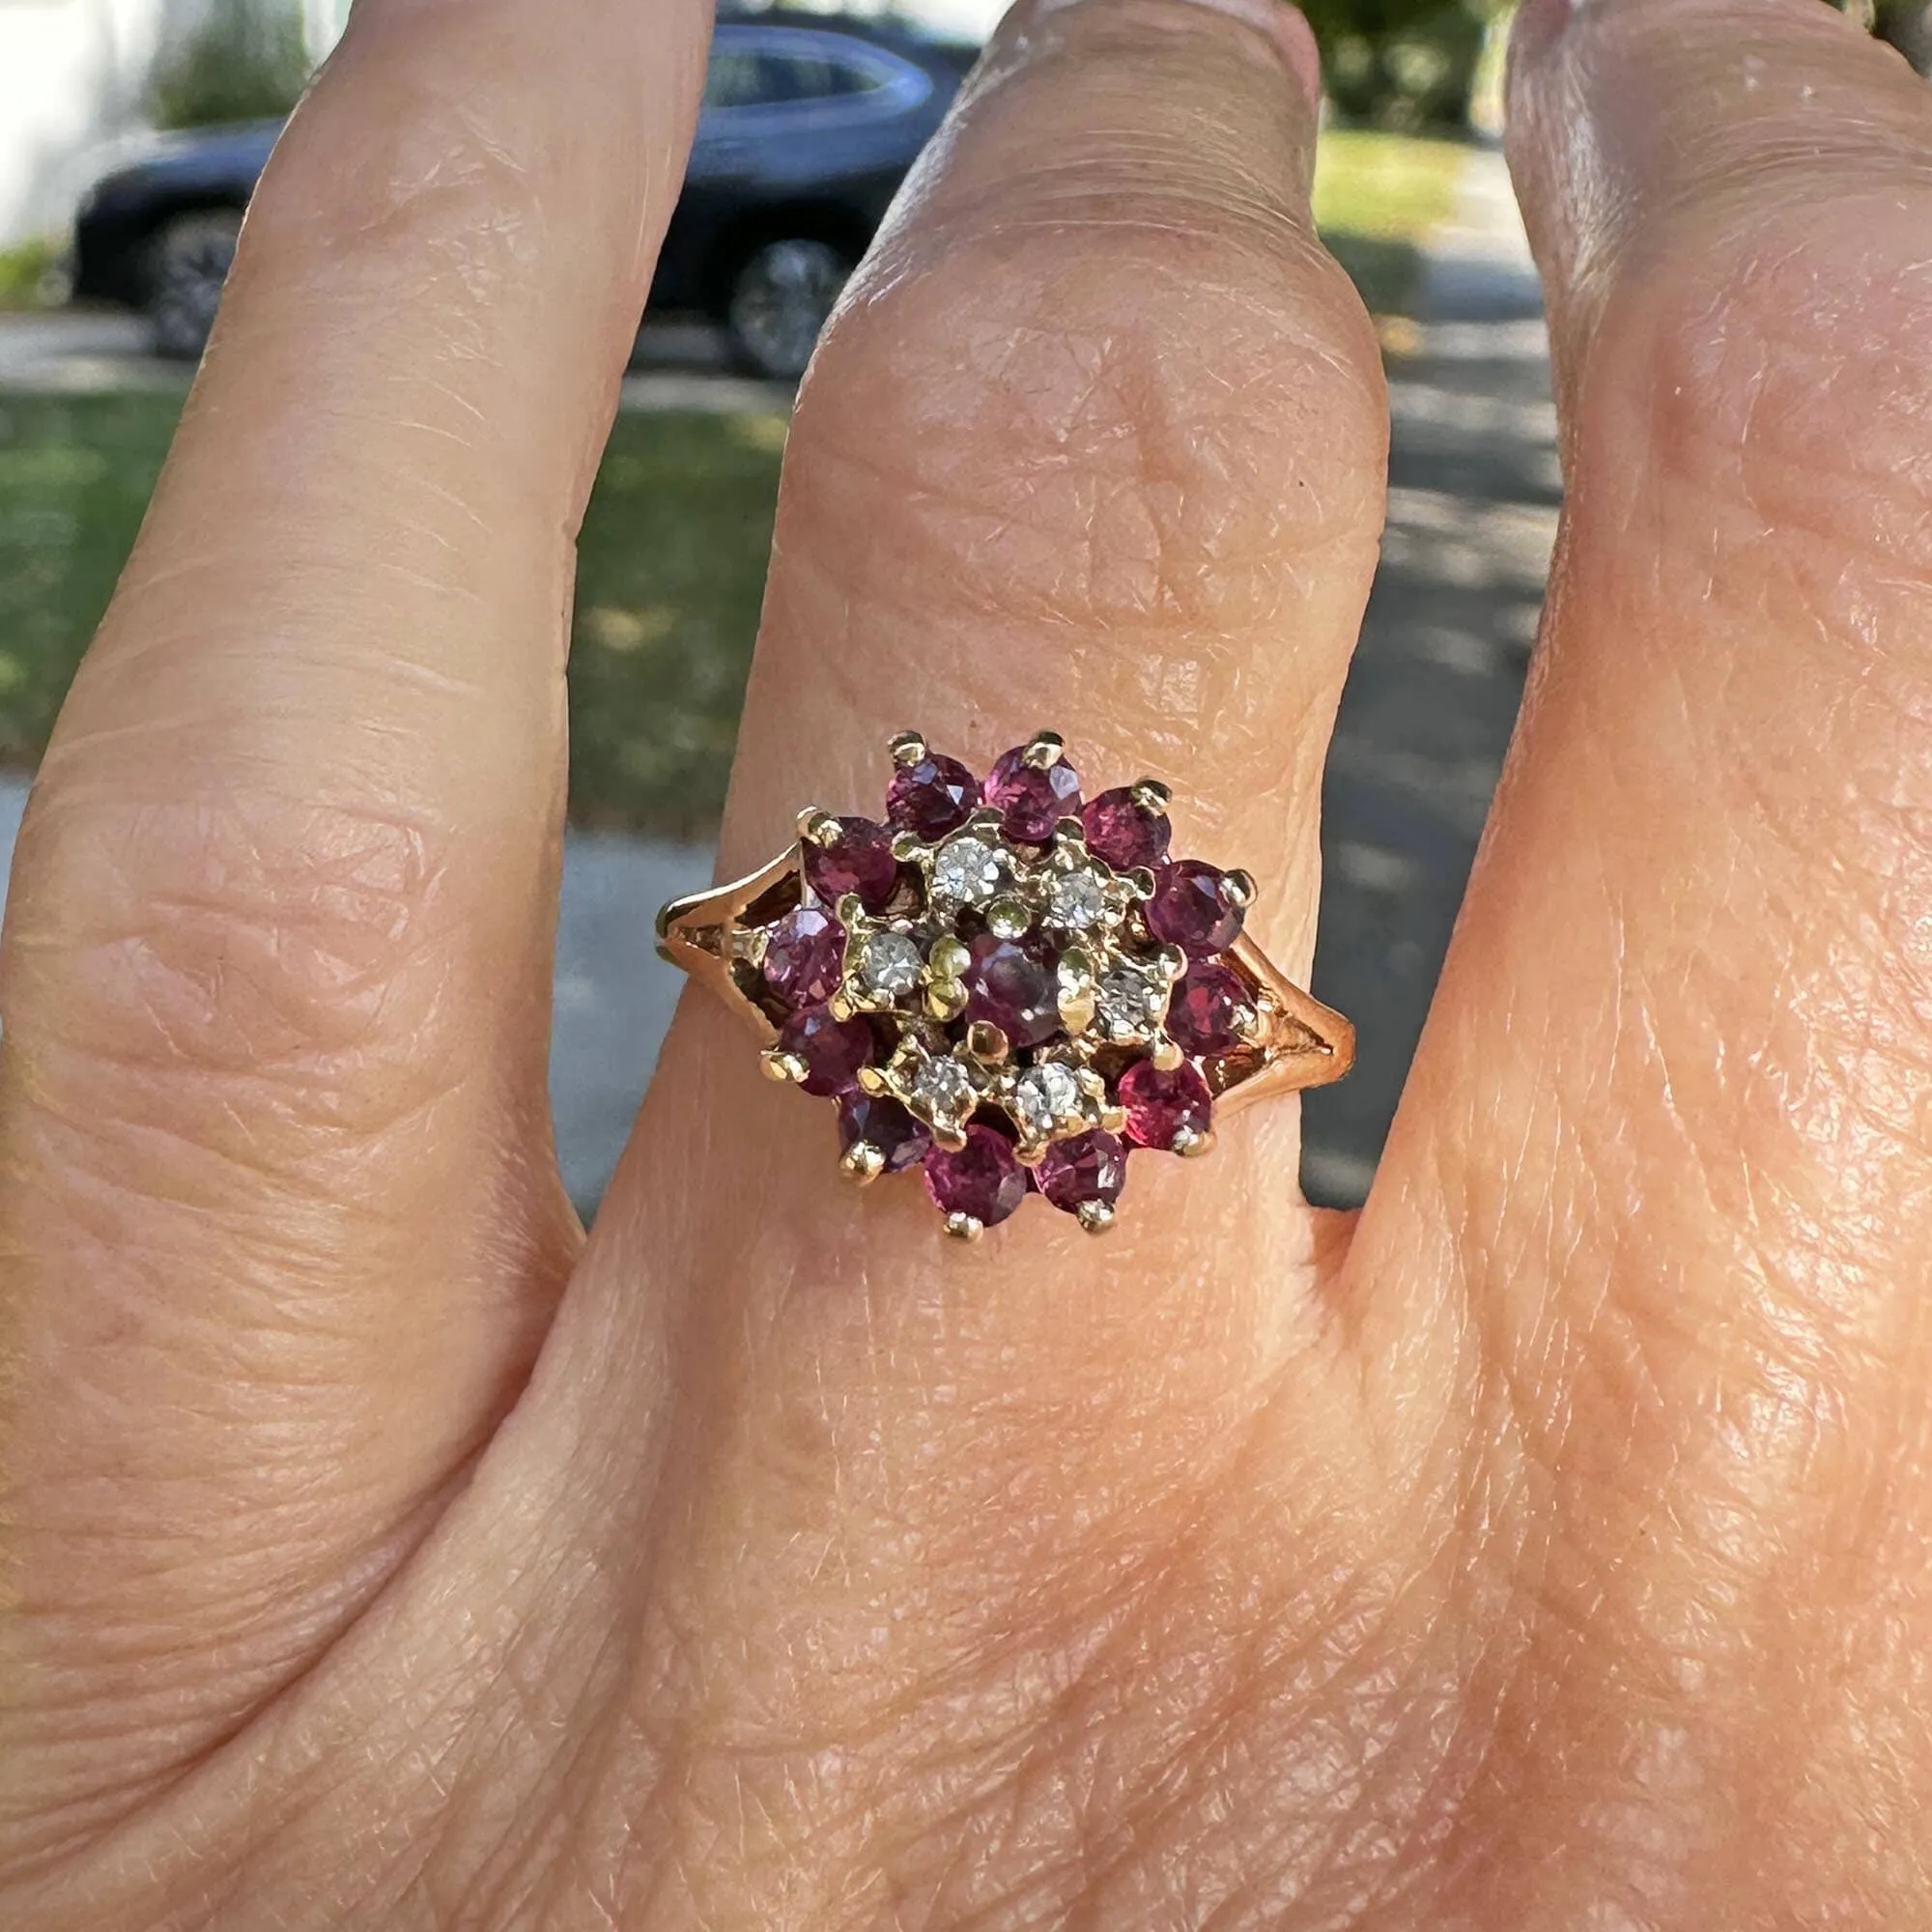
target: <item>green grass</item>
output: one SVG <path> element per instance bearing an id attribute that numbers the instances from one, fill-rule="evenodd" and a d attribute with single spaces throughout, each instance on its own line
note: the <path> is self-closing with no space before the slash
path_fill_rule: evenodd
<path id="1" fill-rule="evenodd" d="M 716 825 L 759 611 L 784 429 L 781 415 L 665 412 L 620 416 L 582 532 L 578 614 L 571 670 L 572 813 L 579 820 L 697 837 Z M 0 396 L 0 762 L 28 765 L 38 759 L 77 662 L 99 621 L 136 533 L 176 421 L 178 397 L 134 393 L 67 398 Z"/>
<path id="2" fill-rule="evenodd" d="M 1319 147 L 1314 194 L 1316 220 L 1329 248 L 1356 282 L 1370 310 L 1379 316 L 1410 315 L 1419 287 L 1422 241 L 1449 214 L 1467 150 L 1456 142 L 1371 130 L 1330 128 L 1323 133 Z"/>
<path id="3" fill-rule="evenodd" d="M 784 424 L 780 414 L 630 413 L 619 418 L 583 526 L 571 681 L 573 816 L 579 821 L 701 837 L 716 824 L 760 606 Z M 19 765 L 38 759 L 71 675 L 131 545 L 176 422 L 180 396 L 149 392 L 60 398 L 0 395 L 0 761 Z M 1332 244 L 1378 315 L 1399 316 L 1415 292 L 1419 242 L 1449 209 L 1463 151 L 1450 143 L 1345 131 L 1324 136 L 1317 185 L 1318 214 Z"/>

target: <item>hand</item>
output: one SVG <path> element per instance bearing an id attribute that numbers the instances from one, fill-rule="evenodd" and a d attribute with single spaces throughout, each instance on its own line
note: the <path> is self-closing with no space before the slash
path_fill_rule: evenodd
<path id="1" fill-rule="evenodd" d="M 582 1243 L 553 1164 L 543 1086 L 572 544 L 697 102 L 707 24 L 696 3 L 369 0 L 272 162 L 175 457 L 34 793 L 7 929 L 0 1196 L 8 1318 L 0 1919 L 16 1928 L 678 1927 L 1900 1928 L 1923 1922 L 1932 1845 L 1932 99 L 1898 61 L 1807 0 L 1529 0 L 1517 36 L 1512 149 L 1555 326 L 1570 501 L 1529 699 L 1428 1031 L 1369 1207 L 1355 1219 L 1300 1203 L 1293 1106 L 1243 1116 L 1200 1167 L 1149 1159 L 1106 1241 L 1034 1210 L 971 1251 L 940 1239 L 917 1188 L 839 1186 L 822 1115 L 767 1086 L 728 1015 L 688 1001 L 596 1233 Z M 869 797 L 894 726 L 983 755 L 1052 721 L 1103 771 L 1172 773 L 1201 842 L 1264 881 L 1257 932 L 1298 974 L 1314 935 L 1319 770 L 1381 527 L 1386 411 L 1374 335 L 1310 228 L 1307 32 L 1166 0 L 1036 4 L 1011 21 L 854 289 L 799 404 L 722 870 L 778 849 L 796 805 Z"/>

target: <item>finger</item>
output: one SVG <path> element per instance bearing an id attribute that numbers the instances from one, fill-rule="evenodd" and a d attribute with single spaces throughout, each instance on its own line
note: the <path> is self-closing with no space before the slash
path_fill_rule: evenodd
<path id="1" fill-rule="evenodd" d="M 1803 0 L 1628 0 L 1568 9 L 1538 0 L 1521 15 L 1512 89 L 1511 156 L 1548 294 L 1566 430 L 1568 507 L 1526 709 L 1410 1087 L 1349 1268 L 1394 1330 L 1462 1323 L 1467 1386 L 1490 1388 L 1491 1492 L 1548 1497 L 1523 1655 L 1472 1833 L 1492 1833 L 1483 1909 L 1511 1922 L 1554 1922 L 1591 1912 L 1684 1923 L 1829 1917 L 1870 1818 L 1910 1816 L 1931 1763 L 1923 1740 L 1883 1758 L 1853 1743 L 1852 1708 L 1874 1712 L 1905 1693 L 1899 1656 L 1932 1632 L 1916 1584 L 1932 1513 L 1924 1465 L 1922 1284 L 1931 1251 L 1925 844 L 1932 779 L 1920 743 L 1932 697 L 1932 100 L 1897 59 Z M 1899 1830 L 1858 1885 L 1873 1922 L 1911 1913 L 1927 1842 L 1918 1824 Z M 1397 1257 L 1456 1251 L 1463 1295 Z"/>
<path id="2" fill-rule="evenodd" d="M 1186 1644 L 1236 1659 L 1237 1605 L 1281 1604 L 1284 1629 L 1313 1615 L 1306 1577 L 1362 1577 L 1346 1546 L 1393 1506 L 1358 1462 L 1358 1383 L 1313 1294 L 1317 1229 L 1294 1190 L 1293 1106 L 1239 1117 L 1205 1163 L 1141 1155 L 1105 1242 L 1036 1202 L 972 1248 L 946 1241 L 915 1176 L 858 1191 L 839 1180 L 830 1106 L 765 1083 L 737 1021 L 698 998 L 687 1002 L 520 1427 L 522 1444 L 573 1442 L 574 1487 L 555 1461 L 547 1534 L 577 1532 L 651 1569 L 625 1727 L 681 1765 L 628 1819 L 639 1863 L 669 1858 L 684 1885 L 671 1916 L 753 1920 L 778 1892 L 777 1846 L 830 1846 L 884 1897 L 910 1897 L 994 1826 L 975 1800 L 948 1818 L 945 1791 L 997 1793 L 1044 1710 L 990 1681 L 1058 1682 L 1078 1650 L 1088 1722 L 1127 1693 L 1135 1638 L 1102 1636 L 1145 1592 L 1201 1616 Z M 1354 294 L 1314 241 L 1306 202 L 1315 111 L 1268 27 L 1166 0 L 1027 9 L 1010 19 L 842 306 L 802 394 L 789 443 L 774 566 L 720 867 L 740 871 L 785 845 L 801 804 L 879 811 L 893 728 L 909 724 L 978 768 L 1046 723 L 1065 732 L 1091 791 L 1152 771 L 1176 781 L 1179 838 L 1266 882 L 1251 924 L 1278 961 L 1305 969 L 1312 923 L 1318 769 L 1377 553 L 1387 427 L 1376 341 Z M 1190 1680 L 1122 1754 L 1122 1818 L 1230 1684 L 1214 1669 Z M 696 1872 L 666 1848 L 705 1825 L 732 1775 L 760 1828 Z M 1067 1835 L 1095 1820 L 1021 1831 L 1042 1873 L 1078 1869 Z M 920 1736 L 936 1698 L 957 1747 L 939 1776 Z M 1201 1819 L 1220 1870 L 1239 1868 L 1241 1830 Z M 791 1750 L 807 1737 L 840 1761 L 838 1794 Z M 1256 1715 L 1270 1748 L 1298 1752 L 1281 1701 Z M 1160 1854 L 1117 1874 L 1122 1920 Z M 806 1679 L 782 1655 L 800 1641 L 821 1663 Z"/>
<path id="3" fill-rule="evenodd" d="M 86 1818 L 100 1775 L 120 1793 L 230 1726 L 377 1586 L 520 1377 L 577 1236 L 550 1157 L 544 1087 L 549 961 L 563 788 L 563 668 L 574 534 L 695 117 L 708 20 L 701 5 L 390 3 L 359 6 L 345 42 L 278 147 L 248 220 L 221 322 L 140 542 L 48 752 L 16 864 L 5 975 L 4 1214 L 20 1369 L 10 1387 L 10 1518 L 27 1645 L 50 1707 L 112 1704 L 120 1748 L 55 1773 L 25 1749 L 13 1755 L 43 1811 Z M 218 1568 L 180 1559 L 219 1540 Z"/>

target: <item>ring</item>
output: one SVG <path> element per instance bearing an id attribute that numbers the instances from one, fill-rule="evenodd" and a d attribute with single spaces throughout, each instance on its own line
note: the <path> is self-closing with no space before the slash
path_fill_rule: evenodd
<path id="1" fill-rule="evenodd" d="M 983 781 L 910 730 L 895 738 L 885 822 L 810 809 L 800 814 L 798 842 L 745 880 L 667 903 L 656 920 L 661 955 L 723 998 L 757 1034 L 768 1074 L 837 1102 L 843 1172 L 862 1182 L 917 1166 L 950 1235 L 970 1239 L 1012 1215 L 1031 1190 L 1096 1234 L 1113 1222 L 1132 1150 L 1198 1156 L 1212 1148 L 1215 1118 L 1242 1104 L 1341 1079 L 1354 1058 L 1351 1024 L 1285 979 L 1242 929 L 1256 888 L 1246 872 L 1170 856 L 1169 787 L 1148 778 L 1084 802 L 1061 736 L 1045 730 L 999 758 Z"/>

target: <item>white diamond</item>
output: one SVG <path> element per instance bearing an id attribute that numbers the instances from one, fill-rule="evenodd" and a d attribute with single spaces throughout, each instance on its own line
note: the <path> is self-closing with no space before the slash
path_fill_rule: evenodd
<path id="1" fill-rule="evenodd" d="M 912 1084 L 914 1095 L 931 1112 L 942 1117 L 952 1115 L 961 1109 L 973 1093 L 973 1083 L 963 1066 L 952 1058 L 941 1058 L 927 1061 L 919 1067 Z"/>
<path id="2" fill-rule="evenodd" d="M 972 836 L 956 837 L 941 848 L 933 863 L 932 887 L 936 896 L 959 906 L 984 905 L 1007 887 L 1010 876 L 1008 856 L 999 848 Z"/>
<path id="3" fill-rule="evenodd" d="M 911 990 L 918 984 L 922 962 L 919 947 L 910 937 L 894 931 L 884 931 L 873 935 L 866 942 L 861 968 L 862 977 L 869 992 L 885 997 L 894 997 Z"/>
<path id="4" fill-rule="evenodd" d="M 1013 1106 L 1023 1128 L 1036 1137 L 1044 1137 L 1061 1122 L 1079 1114 L 1082 1092 L 1073 1070 L 1059 1062 L 1044 1062 L 1020 1075 L 1013 1090 Z"/>
<path id="5" fill-rule="evenodd" d="M 1084 931 L 1103 918 L 1107 907 L 1105 889 L 1101 881 L 1090 870 L 1078 868 L 1055 876 L 1049 895 L 1048 917 L 1050 923 L 1064 930 Z"/>
<path id="6" fill-rule="evenodd" d="M 1153 1026 L 1161 1016 L 1164 1005 L 1162 984 L 1131 967 L 1121 966 L 1107 973 L 1098 984 L 1096 999 L 1098 1014 L 1108 1031 L 1118 1036 L 1138 1034 Z"/>

